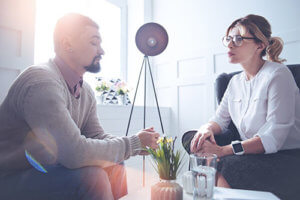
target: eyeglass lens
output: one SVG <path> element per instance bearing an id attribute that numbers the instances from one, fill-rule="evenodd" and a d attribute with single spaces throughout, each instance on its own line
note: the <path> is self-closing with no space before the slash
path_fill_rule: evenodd
<path id="1" fill-rule="evenodd" d="M 241 46 L 243 41 L 243 38 L 239 35 L 235 35 L 233 36 L 224 36 L 223 39 L 223 43 L 225 47 L 226 45 L 226 48 L 229 44 L 231 40 L 232 40 L 235 46 Z"/>

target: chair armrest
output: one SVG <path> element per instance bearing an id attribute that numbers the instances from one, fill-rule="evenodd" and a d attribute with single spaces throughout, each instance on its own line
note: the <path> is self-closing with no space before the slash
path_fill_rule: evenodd
<path id="1" fill-rule="evenodd" d="M 237 140 L 241 140 L 239 135 L 237 131 L 234 130 L 236 129 L 230 130 L 232 129 L 228 129 L 227 131 L 221 134 L 216 135 L 214 136 L 217 144 L 220 146 L 224 146 L 230 144 L 231 142 L 232 141 Z M 197 133 L 197 130 L 191 130 L 186 132 L 185 132 L 182 137 L 182 144 L 184 148 L 187 152 L 189 155 L 190 153 L 190 145 L 191 141 L 196 133 Z"/>
<path id="2" fill-rule="evenodd" d="M 191 141 L 196 133 L 197 133 L 197 130 L 191 130 L 186 132 L 185 132 L 182 137 L 182 144 L 184 148 L 187 152 L 189 155 L 190 153 L 190 145 Z"/>

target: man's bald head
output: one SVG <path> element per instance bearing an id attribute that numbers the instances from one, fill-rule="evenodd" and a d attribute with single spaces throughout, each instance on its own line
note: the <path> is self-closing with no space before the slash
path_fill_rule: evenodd
<path id="1" fill-rule="evenodd" d="M 90 26 L 94 27 L 98 29 L 100 27 L 91 19 L 83 15 L 75 13 L 71 13 L 64 16 L 57 21 L 54 32 L 54 49 L 57 54 L 60 48 L 60 44 L 62 40 L 65 36 L 74 37 L 79 37 L 80 33 L 83 31 L 86 26 Z"/>

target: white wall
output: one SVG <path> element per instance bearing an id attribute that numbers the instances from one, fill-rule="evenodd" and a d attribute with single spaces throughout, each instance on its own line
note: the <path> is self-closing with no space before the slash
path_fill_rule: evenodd
<path id="1" fill-rule="evenodd" d="M 300 1 L 294 0 L 253 0 L 249 1 L 233 0 L 222 1 L 216 0 L 153 0 L 153 21 L 162 24 L 166 29 L 169 35 L 169 43 L 165 52 L 154 58 L 156 75 L 159 91 L 159 98 L 164 106 L 171 106 L 174 114 L 174 130 L 179 135 L 189 129 L 198 128 L 201 124 L 206 122 L 215 111 L 214 81 L 218 73 L 242 70 L 238 65 L 228 64 L 226 55 L 227 49 L 222 46 L 221 39 L 229 25 L 236 19 L 252 13 L 261 15 L 267 18 L 272 26 L 274 36 L 280 36 L 286 43 L 282 55 L 288 60 L 287 64 L 296 63 L 300 63 Z"/>
<path id="2" fill-rule="evenodd" d="M 143 25 L 144 21 L 144 1 L 138 0 L 128 0 L 128 44 L 128 67 L 127 80 L 129 85 L 135 89 L 136 85 L 138 79 L 139 71 L 141 67 L 143 59 L 143 54 L 140 53 L 135 44 L 135 36 L 136 32 L 141 25 Z M 139 97 L 143 95 L 139 95 L 137 100 L 137 104 L 143 100 Z M 133 100 L 134 91 L 130 93 L 131 100 L 132 98 Z M 139 87 L 141 91 L 142 88 L 143 90 L 143 81 Z M 143 93 L 138 93 L 141 94 Z"/>
<path id="3" fill-rule="evenodd" d="M 35 13 L 35 0 L 27 0 L 26 2 L 22 0 L 0 0 L 0 105 L 5 97 L 7 93 L 9 88 L 14 80 L 24 68 L 28 66 L 33 64 L 34 31 Z"/>

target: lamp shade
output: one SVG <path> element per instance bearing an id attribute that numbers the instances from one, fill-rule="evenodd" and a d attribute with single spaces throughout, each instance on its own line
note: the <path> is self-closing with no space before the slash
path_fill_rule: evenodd
<path id="1" fill-rule="evenodd" d="M 136 35 L 135 39 L 137 47 L 141 52 L 147 56 L 155 56 L 163 52 L 167 46 L 168 42 L 168 35 L 165 29 L 159 24 L 151 22 L 152 23 L 147 23 L 140 27 L 137 32 Z"/>

